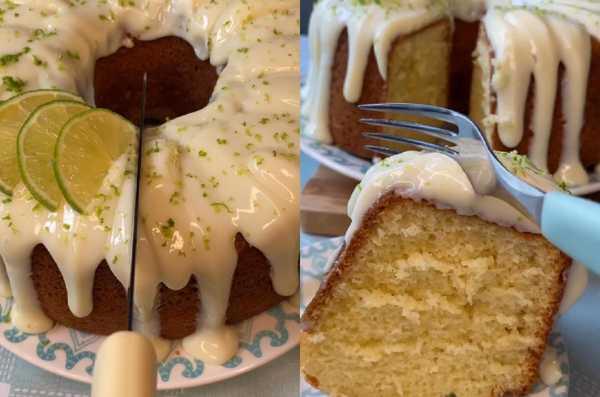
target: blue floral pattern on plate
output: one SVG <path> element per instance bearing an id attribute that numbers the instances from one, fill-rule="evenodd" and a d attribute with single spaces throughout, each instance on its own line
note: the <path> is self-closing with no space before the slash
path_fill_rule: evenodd
<path id="1" fill-rule="evenodd" d="M 222 366 L 208 365 L 185 354 L 178 343 L 169 357 L 158 366 L 158 389 L 186 388 L 215 382 L 241 374 L 267 363 L 288 351 L 297 345 L 299 333 L 299 319 L 297 306 L 288 302 L 284 302 L 277 306 L 236 326 L 240 339 L 240 348 L 235 356 Z M 58 375 L 87 383 L 91 382 L 96 352 L 104 337 L 81 332 L 58 325 L 46 333 L 35 335 L 22 332 L 10 324 L 10 316 L 13 300 L 0 297 L 0 344 L 24 360 Z"/>
<path id="2" fill-rule="evenodd" d="M 302 135 L 301 140 L 301 147 L 302 151 L 322 164 L 346 176 L 360 181 L 368 169 L 371 167 L 372 163 L 366 160 L 354 156 L 335 146 L 324 144 L 317 140 Z"/>
<path id="3" fill-rule="evenodd" d="M 301 251 L 301 297 L 300 308 L 302 312 L 312 299 L 324 277 L 331 265 L 331 258 L 335 256 L 343 241 L 343 237 L 322 240 L 310 245 L 303 247 Z M 558 332 L 554 331 L 549 338 L 548 344 L 553 347 L 556 351 L 560 365 L 562 375 L 558 383 L 549 387 L 540 383 L 536 384 L 532 392 L 528 397 L 568 397 L 569 379 L 569 366 L 566 348 Z M 302 380 L 301 383 L 301 397 L 327 397 L 315 389 Z"/>

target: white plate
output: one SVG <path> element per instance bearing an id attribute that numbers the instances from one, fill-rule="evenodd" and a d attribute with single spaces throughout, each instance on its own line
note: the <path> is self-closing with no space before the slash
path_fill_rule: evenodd
<path id="1" fill-rule="evenodd" d="M 300 309 L 302 313 L 312 299 L 329 268 L 331 256 L 338 250 L 341 245 L 343 237 L 337 237 L 320 241 L 302 248 L 301 253 L 301 282 Z M 540 383 L 536 385 L 529 397 L 567 397 L 569 385 L 569 366 L 566 348 L 559 334 L 555 331 L 550 335 L 549 344 L 556 350 L 562 374 L 559 383 L 549 387 Z M 326 396 L 312 387 L 302 380 L 301 385 L 301 397 L 324 397 Z"/>
<path id="2" fill-rule="evenodd" d="M 369 161 L 355 156 L 335 146 L 324 144 L 314 139 L 303 136 L 301 138 L 301 147 L 302 151 L 322 164 L 346 176 L 359 181 L 363 179 L 365 173 L 373 164 Z M 600 191 L 600 177 L 594 174 L 590 183 L 579 187 L 570 189 L 573 194 L 578 195 L 584 195 L 594 193 Z"/>
<path id="3" fill-rule="evenodd" d="M 240 348 L 236 356 L 222 366 L 206 365 L 200 360 L 196 360 L 184 353 L 178 342 L 170 356 L 158 366 L 158 390 L 185 388 L 213 383 L 242 374 L 267 363 L 287 352 L 298 344 L 299 330 L 298 306 L 284 302 L 279 305 L 236 326 L 240 337 Z M 18 356 L 34 365 L 60 376 L 90 384 L 97 349 L 105 337 L 81 332 L 59 325 L 46 333 L 35 335 L 23 333 L 10 324 L 10 313 L 12 306 L 12 299 L 0 298 L 0 345 Z"/>

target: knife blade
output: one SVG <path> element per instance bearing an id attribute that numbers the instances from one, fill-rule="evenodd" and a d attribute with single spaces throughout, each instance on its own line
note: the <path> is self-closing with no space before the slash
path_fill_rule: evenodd
<path id="1" fill-rule="evenodd" d="M 132 243 L 129 286 L 127 291 L 128 307 L 128 331 L 116 332 L 105 339 L 98 350 L 95 361 L 93 380 L 91 390 L 92 397 L 150 397 L 156 394 L 156 371 L 157 357 L 152 342 L 141 333 L 133 332 L 134 301 L 138 232 L 138 216 L 140 197 L 140 181 L 141 177 L 143 132 L 145 127 L 145 114 L 147 83 L 147 74 L 144 72 L 142 84 L 141 107 L 139 126 L 137 154 L 137 166 L 135 182 L 135 193 L 133 207 Z"/>
<path id="2" fill-rule="evenodd" d="M 140 197 L 140 184 L 142 168 L 142 154 L 143 134 L 145 126 L 145 115 L 147 88 L 147 73 L 144 73 L 142 82 L 141 101 L 138 139 L 137 154 L 137 159 L 135 185 L 135 195 L 133 209 L 133 224 L 132 243 L 130 277 L 128 291 L 128 330 L 133 331 L 134 303 L 135 280 L 137 256 L 138 226 L 138 216 Z"/>

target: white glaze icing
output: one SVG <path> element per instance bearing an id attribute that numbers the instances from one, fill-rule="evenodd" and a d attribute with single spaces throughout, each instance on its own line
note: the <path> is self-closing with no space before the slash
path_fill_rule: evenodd
<path id="1" fill-rule="evenodd" d="M 237 335 L 224 324 L 232 277 L 238 260 L 233 239 L 239 233 L 269 259 L 274 290 L 287 297 L 297 291 L 299 169 L 298 165 L 299 61 L 298 35 L 299 11 L 297 1 L 191 0 L 92 1 L 42 0 L 10 6 L 0 27 L 3 54 L 14 54 L 29 48 L 15 63 L 3 66 L 0 75 L 22 80 L 26 89 L 56 87 L 78 93 L 93 104 L 93 70 L 96 59 L 111 54 L 122 45 L 132 45 L 130 36 L 146 40 L 175 34 L 191 43 L 200 59 L 208 59 L 221 72 L 208 107 L 145 132 L 141 205 L 141 226 L 135 296 L 137 329 L 151 336 L 158 336 L 157 289 L 161 282 L 173 289 L 181 289 L 194 275 L 199 283 L 202 305 L 197 332 L 184 340 L 184 348 L 196 357 L 219 363 L 227 361 L 237 350 Z M 28 332 L 47 331 L 53 324 L 40 309 L 29 275 L 32 248 L 43 243 L 57 263 L 67 286 L 69 308 L 79 318 L 92 311 L 92 288 L 95 269 L 104 259 L 123 286 L 128 288 L 133 191 L 133 179 L 127 172 L 127 158 L 117 162 L 104 182 L 102 194 L 90 208 L 89 215 L 79 215 L 66 204 L 54 214 L 39 206 L 20 183 L 11 198 L 4 197 L 0 207 L 0 249 L 15 300 L 12 319 L 19 328 Z M 154 338 L 156 350 L 163 358 L 170 343 Z M 10 288 L 0 271 L 0 293 L 6 294 Z M 0 88 L 2 100 L 14 94 L 6 84 Z M 209 356 L 203 346 L 205 342 L 213 346 Z"/>
<path id="2" fill-rule="evenodd" d="M 433 203 L 440 208 L 453 208 L 461 215 L 476 215 L 486 220 L 506 226 L 512 226 L 521 231 L 539 233 L 539 228 L 510 205 L 494 197 L 479 195 L 462 168 L 454 159 L 442 154 L 409 151 L 384 159 L 368 170 L 360 185 L 354 190 L 348 205 L 348 213 L 352 222 L 346 234 L 346 242 L 349 242 L 356 230 L 360 227 L 363 217 L 379 198 L 391 191 L 398 195 L 416 200 L 425 200 Z"/>
<path id="3" fill-rule="evenodd" d="M 541 379 L 543 383 L 549 386 L 553 385 L 559 382 L 562 376 L 562 372 L 560 366 L 560 362 L 556 351 L 552 346 L 547 346 L 542 358 L 539 369 L 539 374 Z"/>
<path id="4" fill-rule="evenodd" d="M 505 146 L 514 148 L 522 141 L 526 126 L 524 125 L 525 105 L 532 79 L 536 82 L 531 128 L 533 135 L 529 148 L 529 157 L 538 168 L 547 170 L 549 143 L 552 126 L 556 96 L 559 84 L 563 86 L 562 107 L 565 119 L 563 144 L 559 168 L 555 175 L 557 180 L 564 181 L 570 186 L 585 184 L 589 178 L 579 158 L 580 145 L 579 139 L 584 120 L 585 103 L 591 55 L 591 36 L 582 26 L 560 17 L 552 15 L 542 15 L 523 9 L 492 8 L 482 20 L 494 54 L 492 81 L 492 92 L 497 100 L 496 114 L 491 116 L 492 122 L 486 123 L 486 130 L 489 139 L 496 128 L 500 139 Z M 565 67 L 564 81 L 558 82 L 558 71 L 561 64 Z"/>
<path id="5" fill-rule="evenodd" d="M 525 103 L 532 76 L 544 84 L 537 84 L 532 125 L 535 137 L 531 142 L 529 156 L 540 169 L 547 169 L 547 157 L 556 95 L 559 84 L 563 86 L 562 107 L 566 116 L 560 165 L 554 177 L 570 186 L 585 184 L 589 178 L 579 159 L 581 129 L 583 125 L 591 49 L 590 35 L 600 39 L 600 5 L 594 1 L 556 0 L 487 0 L 489 9 L 483 21 L 495 55 L 491 89 L 498 99 L 497 114 L 487 116 L 485 127 L 490 138 L 496 125 L 502 142 L 509 148 L 516 147 L 522 140 L 525 128 L 523 124 Z M 349 55 L 343 95 L 349 103 L 357 102 L 361 94 L 365 68 L 369 53 L 373 49 L 381 76 L 386 79 L 388 50 L 396 37 L 414 32 L 448 15 L 468 21 L 476 21 L 482 17 L 487 5 L 483 0 L 417 1 L 391 1 L 382 5 L 371 2 L 362 5 L 350 0 L 322 0 L 316 6 L 311 17 L 309 32 L 311 58 L 308 78 L 303 90 L 302 116 L 305 120 L 303 134 L 327 143 L 333 143 L 329 128 L 329 97 L 332 66 L 339 36 L 347 28 Z M 564 81 L 559 82 L 557 77 L 560 63 L 565 67 Z"/>
<path id="6" fill-rule="evenodd" d="M 573 262 L 568 274 L 567 281 L 558 314 L 562 315 L 570 310 L 583 294 L 588 284 L 589 276 L 587 268 L 578 262 Z"/>

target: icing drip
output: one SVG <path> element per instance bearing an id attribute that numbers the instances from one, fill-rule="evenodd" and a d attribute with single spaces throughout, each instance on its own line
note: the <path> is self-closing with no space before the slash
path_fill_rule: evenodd
<path id="1" fill-rule="evenodd" d="M 471 22 L 475 22 L 480 19 L 485 12 L 486 8 L 486 0 L 449 0 L 449 4 L 451 8 L 451 14 L 460 19 L 466 21 Z"/>
<path id="2" fill-rule="evenodd" d="M 82 3 L 57 0 L 31 2 L 7 13 L 0 31 L 4 52 L 13 53 L 29 47 L 27 55 L 2 69 L 2 74 L 22 81 L 25 89 L 57 87 L 82 94 L 91 104 L 93 97 L 93 70 L 96 59 L 111 54 L 122 45 L 131 45 L 130 35 L 145 41 L 173 34 L 189 41 L 201 59 L 208 59 L 221 72 L 208 107 L 144 132 L 139 252 L 136 280 L 136 330 L 155 337 L 160 329 L 157 307 L 160 282 L 172 289 L 183 289 L 193 275 L 198 280 L 201 304 L 196 333 L 184 339 L 184 348 L 194 356 L 216 363 L 224 363 L 238 350 L 236 331 L 224 325 L 231 284 L 238 258 L 234 243 L 238 232 L 270 261 L 273 286 L 278 294 L 291 297 L 297 289 L 299 169 L 298 165 L 299 59 L 298 36 L 299 6 L 292 0 L 245 1 L 183 0 L 144 0 L 125 5 L 118 1 Z M 88 215 L 79 215 L 66 204 L 58 212 L 50 213 L 34 201 L 22 184 L 18 186 L 13 196 L 0 202 L 0 250 L 10 285 L 0 271 L 0 293 L 14 295 L 13 322 L 25 332 L 44 332 L 53 325 L 40 309 L 30 277 L 32 248 L 43 243 L 57 263 L 65 281 L 70 309 L 79 318 L 91 313 L 93 279 L 96 268 L 104 259 L 123 286 L 128 288 L 133 191 L 133 179 L 128 172 L 125 157 L 114 165 Z M 159 359 L 168 353 L 169 341 L 153 338 Z M 3 100 L 15 94 L 5 84 L 0 90 Z"/>
<path id="3" fill-rule="evenodd" d="M 302 116 L 307 120 L 302 133 L 330 144 L 332 140 L 329 130 L 329 96 L 332 66 L 340 34 L 346 29 L 348 33 L 348 62 L 343 93 L 346 100 L 351 103 L 357 102 L 361 95 L 365 70 L 369 54 L 372 48 L 382 79 L 387 79 L 388 54 L 395 39 L 419 30 L 443 18 L 447 18 L 451 15 L 470 21 L 478 19 L 484 11 L 485 0 L 454 1 L 416 0 L 369 2 L 358 3 L 351 0 L 322 0 L 316 4 L 310 20 L 309 31 L 309 38 L 311 54 L 310 67 L 307 83 L 303 88 Z"/>
<path id="4" fill-rule="evenodd" d="M 560 163 L 554 178 L 571 186 L 586 184 L 589 178 L 579 158 L 581 129 L 583 125 L 591 52 L 590 34 L 600 40 L 600 5 L 593 1 L 565 0 L 488 0 L 489 9 L 483 21 L 495 55 L 492 88 L 498 99 L 497 115 L 487 116 L 486 127 L 489 138 L 497 122 L 500 141 L 509 148 L 515 148 L 522 140 L 525 128 L 530 127 L 535 133 L 530 145 L 529 156 L 539 169 L 547 170 L 547 160 L 557 89 L 562 86 L 562 107 L 565 118 L 564 133 Z M 400 36 L 412 33 L 442 18 L 453 17 L 472 22 L 479 20 L 485 11 L 486 2 L 482 0 L 417 1 L 361 2 L 361 6 L 352 0 L 321 0 L 315 7 L 310 19 L 309 36 L 311 55 L 308 79 L 303 89 L 302 117 L 306 120 L 302 133 L 326 143 L 333 143 L 329 128 L 329 97 L 332 67 L 340 34 L 346 29 L 348 33 L 348 62 L 343 91 L 345 99 L 351 104 L 360 99 L 368 56 L 372 48 L 382 79 L 387 78 L 387 57 L 394 40 Z M 534 108 L 531 126 L 524 126 L 525 105 L 532 77 L 537 81 Z M 559 66 L 564 66 L 565 72 L 563 82 L 557 81 Z"/>
<path id="5" fill-rule="evenodd" d="M 563 297 L 559 310 L 559 315 L 565 314 L 579 299 L 583 294 L 588 284 L 589 275 L 586 267 L 577 262 L 573 262 L 568 274 L 567 283 L 564 290 Z"/>
<path id="6" fill-rule="evenodd" d="M 396 2 L 388 6 L 371 3 L 359 6 L 349 0 L 323 0 L 316 4 L 310 20 L 309 37 L 311 53 L 310 70 L 307 83 L 303 89 L 302 115 L 307 121 L 302 133 L 328 143 L 332 142 L 329 130 L 329 96 L 332 68 L 338 40 L 345 28 L 348 33 L 348 65 L 344 83 L 344 96 L 347 101 L 353 103 L 358 101 L 361 95 L 365 69 L 370 51 L 373 49 L 379 72 L 384 80 L 387 76 L 387 56 L 394 40 L 399 36 L 412 33 L 444 17 L 448 11 L 446 3 L 433 0 L 419 0 Z"/>
<path id="7" fill-rule="evenodd" d="M 548 346 L 545 351 L 543 355 L 539 370 L 540 377 L 543 383 L 549 386 L 554 385 L 560 381 L 562 374 L 558 357 L 556 350 L 552 347 Z"/>
<path id="8" fill-rule="evenodd" d="M 348 214 L 352 222 L 346 234 L 346 242 L 349 242 L 355 232 L 360 226 L 363 217 L 379 198 L 391 191 L 400 196 L 416 200 L 425 200 L 433 203 L 440 208 L 453 208 L 461 215 L 476 215 L 486 220 L 505 226 L 512 226 L 521 231 L 539 233 L 539 228 L 507 203 L 491 196 L 482 196 L 478 194 L 461 166 L 450 157 L 437 153 L 425 153 L 409 151 L 382 160 L 368 171 L 359 186 L 354 190 L 348 205 Z"/>
<path id="9" fill-rule="evenodd" d="M 493 9 L 488 12 L 483 21 L 491 45 L 495 54 L 492 88 L 497 97 L 497 110 L 494 119 L 500 141 L 507 147 L 515 147 L 523 140 L 525 107 L 532 76 L 535 81 L 535 95 L 531 127 L 533 134 L 529 149 L 529 156 L 538 169 L 547 170 L 549 144 L 558 84 L 558 70 L 561 63 L 565 69 L 565 77 L 563 83 L 563 113 L 566 117 L 563 148 L 559 168 L 555 175 L 556 179 L 565 182 L 570 186 L 588 183 L 588 176 L 579 158 L 579 136 L 583 125 L 591 51 L 590 35 L 580 26 L 554 16 L 541 16 L 524 9 L 517 9 L 508 11 Z M 488 138 L 491 138 L 492 129 L 488 129 Z"/>

